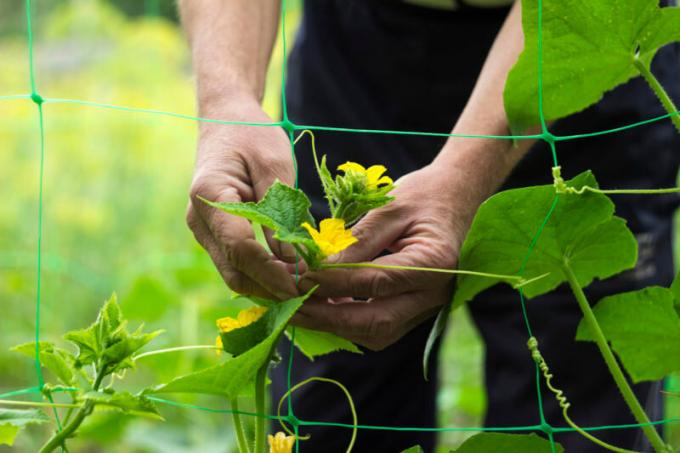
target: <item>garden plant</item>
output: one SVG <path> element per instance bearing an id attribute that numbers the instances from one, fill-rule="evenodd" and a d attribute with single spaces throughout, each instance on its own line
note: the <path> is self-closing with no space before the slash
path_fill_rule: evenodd
<path id="1" fill-rule="evenodd" d="M 496 284 L 509 284 L 518 291 L 518 310 L 522 310 L 527 328 L 527 349 L 542 380 L 560 404 L 566 427 L 553 427 L 542 417 L 536 426 L 475 434 L 455 452 L 539 452 L 562 451 L 553 434 L 574 430 L 607 451 L 630 451 L 599 439 L 596 432 L 569 417 L 569 395 L 560 390 L 560 375 L 553 375 L 528 322 L 526 300 L 547 293 L 566 283 L 584 315 L 574 340 L 595 343 L 633 417 L 656 453 L 673 451 L 654 426 L 674 420 L 650 420 L 632 391 L 630 382 L 655 381 L 680 371 L 680 277 L 669 288 L 650 287 L 589 302 L 583 290 L 596 279 L 605 279 L 636 267 L 638 243 L 623 219 L 615 215 L 615 205 L 608 195 L 642 194 L 652 196 L 680 192 L 678 188 L 629 189 L 599 188 L 595 175 L 587 169 L 567 180 L 562 175 L 557 152 L 561 141 L 614 133 L 655 121 L 671 121 L 680 134 L 680 116 L 675 105 L 650 69 L 658 48 L 680 40 L 680 7 L 659 7 L 656 0 L 522 0 L 525 48 L 508 77 L 504 93 L 505 107 L 513 135 L 486 138 L 506 140 L 545 140 L 550 146 L 553 166 L 546 169 L 554 184 L 507 190 L 492 196 L 480 206 L 463 245 L 457 269 L 439 269 L 357 263 L 328 263 L 325 259 L 357 243 L 350 229 L 362 216 L 393 201 L 390 192 L 400 182 L 392 180 L 385 165 L 365 162 L 349 162 L 329 170 L 325 156 L 318 157 L 313 129 L 334 129 L 293 124 L 286 116 L 285 97 L 282 122 L 246 125 L 257 127 L 282 126 L 289 134 L 292 151 L 300 139 L 310 139 L 316 168 L 332 216 L 317 222 L 310 213 L 311 202 L 303 191 L 276 181 L 259 202 L 221 203 L 203 200 L 214 208 L 250 220 L 256 230 L 271 229 L 276 240 L 293 245 L 300 259 L 296 273 L 333 267 L 382 267 L 413 272 L 442 272 L 452 274 L 457 282 L 451 302 L 441 309 L 422 356 L 425 371 L 433 344 L 445 329 L 451 311 L 473 300 L 478 293 Z M 0 404 L 0 443 L 11 444 L 24 425 L 54 422 L 55 429 L 41 451 L 68 450 L 70 441 L 94 411 L 115 410 L 131 415 L 162 419 L 157 395 L 183 393 L 217 395 L 229 402 L 240 453 L 287 452 L 304 448 L 304 427 L 322 423 L 295 418 L 291 396 L 297 389 L 312 382 L 335 385 L 346 394 L 354 418 L 352 424 L 326 423 L 349 429 L 347 451 L 353 450 L 357 429 L 401 429 L 400 427 L 362 427 L 348 390 L 340 382 L 321 376 L 292 384 L 283 399 L 271 403 L 277 415 L 268 415 L 265 397 L 270 367 L 283 365 L 275 350 L 284 334 L 309 358 L 341 350 L 362 353 L 353 343 L 331 334 L 294 327 L 288 323 L 308 298 L 312 297 L 314 291 L 283 301 L 244 296 L 236 298 L 245 308 L 236 315 L 216 319 L 215 344 L 185 345 L 141 352 L 161 331 L 145 333 L 142 326 L 131 331 L 114 295 L 106 302 L 91 326 L 64 334 L 70 348 L 39 339 L 15 347 L 16 352 L 35 358 L 44 401 L 17 401 L 4 394 Z M 634 77 L 643 77 L 668 114 L 612 130 L 565 136 L 552 135 L 548 123 L 590 107 L 606 93 Z M 140 366 L 143 358 L 192 349 L 215 350 L 215 364 L 133 392 L 117 389 L 129 369 Z M 29 98 L 36 104 L 42 125 L 44 104 L 51 101 L 38 93 L 33 76 Z M 281 432 L 267 432 L 269 419 L 280 422 Z M 256 413 L 239 410 L 245 400 L 254 402 Z M 48 370 L 54 382 L 43 382 L 42 369 Z M 56 402 L 55 395 L 68 394 L 69 402 Z M 31 10 L 27 0 L 30 50 Z M 525 133 L 538 124 L 540 133 Z M 397 131 L 367 131 L 375 133 L 404 133 Z"/>

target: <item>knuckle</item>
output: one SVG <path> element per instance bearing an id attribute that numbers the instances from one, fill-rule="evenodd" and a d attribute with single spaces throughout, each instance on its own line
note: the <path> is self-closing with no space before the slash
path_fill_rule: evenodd
<path id="1" fill-rule="evenodd" d="M 383 338 L 390 337 L 394 330 L 395 322 L 393 315 L 390 311 L 382 310 L 377 310 L 371 317 L 367 319 L 365 327 L 365 335 L 371 337 L 373 342 L 378 342 Z"/>
<path id="2" fill-rule="evenodd" d="M 208 178 L 202 177 L 197 177 L 192 183 L 190 189 L 190 199 L 192 203 L 200 202 L 199 197 L 210 199 L 211 197 L 211 185 Z"/>
<path id="3" fill-rule="evenodd" d="M 236 272 L 228 272 L 224 277 L 225 282 L 229 288 L 236 292 L 240 294 L 248 294 L 249 292 L 247 283 L 246 279 L 242 273 Z"/>
<path id="4" fill-rule="evenodd" d="M 390 274 L 383 272 L 366 273 L 365 282 L 360 278 L 358 279 L 357 286 L 366 286 L 369 290 L 371 296 L 385 296 L 390 294 L 394 289 L 396 283 L 394 279 Z"/>

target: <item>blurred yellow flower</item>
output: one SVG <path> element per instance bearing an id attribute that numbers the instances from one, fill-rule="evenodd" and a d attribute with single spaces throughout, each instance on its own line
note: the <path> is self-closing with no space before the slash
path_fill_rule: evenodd
<path id="1" fill-rule="evenodd" d="M 270 448 L 270 453 L 292 453 L 292 449 L 294 445 L 295 441 L 295 436 L 287 436 L 282 432 L 278 432 L 275 436 L 271 435 L 272 434 L 268 435 L 268 441 Z"/>
<path id="2" fill-rule="evenodd" d="M 215 351 L 216 355 L 220 356 L 219 355 L 223 352 L 223 343 L 221 337 L 221 336 L 218 335 L 216 338 L 215 343 L 215 347 L 217 348 Z"/>
<path id="3" fill-rule="evenodd" d="M 240 311 L 236 318 L 228 317 L 221 318 L 216 320 L 216 324 L 220 331 L 220 332 L 224 333 L 241 328 L 253 323 L 262 317 L 262 316 L 268 309 L 264 307 L 254 306 Z"/>
<path id="4" fill-rule="evenodd" d="M 351 230 L 345 230 L 345 220 L 332 218 L 321 220 L 318 231 L 307 222 L 303 223 L 302 227 L 306 229 L 320 250 L 323 256 L 326 257 L 340 252 L 358 241 L 352 234 Z"/>
<path id="5" fill-rule="evenodd" d="M 393 183 L 392 179 L 387 176 L 382 176 L 387 169 L 382 165 L 373 165 L 367 169 L 358 163 L 348 161 L 342 165 L 338 166 L 338 170 L 345 172 L 345 174 L 354 173 L 365 175 L 367 188 L 372 190 L 376 189 L 381 185 L 387 185 Z"/>

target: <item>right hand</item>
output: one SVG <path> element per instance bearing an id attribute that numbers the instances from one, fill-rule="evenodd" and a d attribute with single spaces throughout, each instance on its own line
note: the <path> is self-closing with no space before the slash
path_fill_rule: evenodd
<path id="1" fill-rule="evenodd" d="M 295 180 L 290 143 L 284 131 L 276 126 L 252 126 L 224 125 L 203 122 L 200 129 L 196 162 L 187 214 L 187 223 L 197 240 L 208 252 L 226 284 L 233 290 L 241 294 L 281 300 L 296 296 L 298 291 L 284 261 L 293 261 L 295 257 L 294 250 L 272 238 L 271 231 L 266 231 L 268 243 L 275 255 L 270 254 L 255 239 L 251 226 L 247 220 L 223 212 L 206 204 L 199 197 L 215 202 L 258 202 L 276 179 L 291 186 Z M 237 102 L 238 107 L 220 115 L 228 119 L 268 123 L 272 120 L 264 113 L 256 99 Z"/>

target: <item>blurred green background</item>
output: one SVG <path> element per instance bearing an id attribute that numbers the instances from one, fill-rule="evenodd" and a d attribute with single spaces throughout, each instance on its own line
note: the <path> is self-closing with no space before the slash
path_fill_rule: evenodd
<path id="1" fill-rule="evenodd" d="M 149 329 L 162 328 L 168 331 L 153 343 L 153 348 L 212 343 L 215 335 L 214 319 L 232 312 L 229 292 L 183 223 L 192 170 L 196 131 L 196 123 L 171 117 L 62 104 L 44 105 L 46 138 L 41 338 L 59 342 L 64 331 L 90 324 L 103 300 L 115 290 L 132 325 L 145 323 Z M 41 95 L 194 114 L 194 91 L 187 46 L 178 26 L 173 0 L 33 0 L 36 81 Z M 0 100 L 0 303 L 3 313 L 0 317 L 0 393 L 36 385 L 33 362 L 9 351 L 12 345 L 33 340 L 35 321 L 39 142 L 37 110 L 29 100 Z M 99 413 L 85 425 L 71 451 L 152 452 L 233 452 L 229 415 L 161 406 L 166 423 L 125 417 L 112 412 Z M 481 372 L 482 345 L 464 310 L 457 312 L 442 352 L 443 382 L 439 400 L 441 426 L 479 426 L 486 405 Z M 2 0 L 0 8 L 0 96 L 29 93 L 27 47 L 23 0 Z M 136 390 L 215 362 L 213 352 L 186 352 L 149 358 L 127 376 L 124 386 Z M 264 107 L 274 119 L 279 115 L 279 94 L 282 50 L 278 42 L 272 61 Z M 0 447 L 2 451 L 34 451 L 47 433 L 33 428 L 20 437 L 14 448 Z M 290 40 L 299 17 L 299 2 L 289 1 L 286 13 Z M 447 433 L 441 436 L 442 451 L 458 445 L 469 434 Z M 178 401 L 226 409 L 224 400 L 180 397 Z M 680 412 L 674 405 L 668 415 L 677 417 Z"/>

